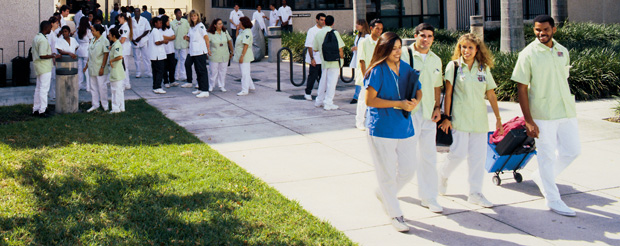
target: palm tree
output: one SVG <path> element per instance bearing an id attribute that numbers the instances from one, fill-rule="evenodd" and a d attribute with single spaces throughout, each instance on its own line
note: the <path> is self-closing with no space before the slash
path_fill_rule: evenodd
<path id="1" fill-rule="evenodd" d="M 519 51 L 525 47 L 523 16 L 523 4 L 522 0 L 501 0 L 501 35 L 500 50 L 504 52 L 515 52 Z"/>
<path id="2" fill-rule="evenodd" d="M 551 0 L 551 15 L 554 20 L 555 20 L 556 24 L 561 26 L 566 20 L 568 16 L 567 0 Z"/>

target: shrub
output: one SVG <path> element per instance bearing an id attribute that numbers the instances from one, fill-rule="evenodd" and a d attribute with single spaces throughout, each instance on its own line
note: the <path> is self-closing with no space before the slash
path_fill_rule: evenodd
<path id="1" fill-rule="evenodd" d="M 302 63 L 304 58 L 303 52 L 305 45 L 306 34 L 301 32 L 292 32 L 290 33 L 283 33 L 282 38 L 282 47 L 287 47 L 292 50 L 293 55 L 293 59 L 295 62 Z M 350 49 L 353 45 L 355 37 L 354 35 L 340 33 L 345 45 L 343 49 L 344 55 L 344 66 L 348 66 L 352 57 L 352 53 Z M 283 52 L 282 55 L 283 58 L 288 58 L 287 52 Z"/>

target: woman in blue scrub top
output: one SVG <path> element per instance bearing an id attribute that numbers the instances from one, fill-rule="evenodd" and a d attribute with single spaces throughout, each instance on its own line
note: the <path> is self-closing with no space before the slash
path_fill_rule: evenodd
<path id="1" fill-rule="evenodd" d="M 396 230 L 400 232 L 406 232 L 410 230 L 405 221 L 397 199 L 397 193 L 413 177 L 415 170 L 415 143 L 413 139 L 414 131 L 411 119 L 404 116 L 403 110 L 411 112 L 417 105 L 422 95 L 420 89 L 415 93 L 416 99 L 405 100 L 405 93 L 410 75 L 413 71 L 410 66 L 400 60 L 402 41 L 395 33 L 386 32 L 379 39 L 365 77 L 366 93 L 366 102 L 368 106 L 366 126 L 369 134 L 368 138 L 379 187 L 376 193 Z M 417 88 L 421 88 L 417 80 L 418 84 Z"/>

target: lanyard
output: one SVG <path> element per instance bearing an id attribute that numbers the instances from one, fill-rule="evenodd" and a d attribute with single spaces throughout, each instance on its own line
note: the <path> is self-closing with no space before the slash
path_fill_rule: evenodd
<path id="1" fill-rule="evenodd" d="M 397 90 L 397 91 L 399 98 L 400 99 L 401 99 L 399 86 L 398 81 L 398 79 L 395 72 L 391 69 L 388 70 L 390 70 L 392 75 L 394 79 Z"/>

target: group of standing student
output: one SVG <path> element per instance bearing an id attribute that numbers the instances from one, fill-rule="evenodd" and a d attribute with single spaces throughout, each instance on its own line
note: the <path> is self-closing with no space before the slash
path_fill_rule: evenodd
<path id="1" fill-rule="evenodd" d="M 367 105 L 365 126 L 379 186 L 375 192 L 396 230 L 403 232 L 409 231 L 398 201 L 397 194 L 412 177 L 417 169 L 421 206 L 439 214 L 444 210 L 437 202 L 437 195 L 446 193 L 449 176 L 459 163 L 467 158 L 469 187 L 468 202 L 487 208 L 494 206 L 482 193 L 488 126 L 485 98 L 489 100 L 496 118 L 495 130 L 504 133 L 494 90 L 497 87 L 490 71 L 494 65 L 492 55 L 482 40 L 474 34 L 465 34 L 459 38 L 451 61 L 445 68 L 445 80 L 441 72 L 441 59 L 430 50 L 434 40 L 434 29 L 430 24 L 423 23 L 415 28 L 415 43 L 407 47 L 402 47 L 402 41 L 395 33 L 387 32 L 374 39 L 371 30 L 371 39 L 376 45 L 364 74 L 363 81 L 366 91 L 357 103 Z M 518 84 L 519 101 L 525 120 L 528 135 L 537 139 L 539 170 L 535 171 L 533 179 L 540 189 L 550 210 L 564 216 L 576 216 L 575 212 L 562 201 L 554 179 L 580 154 L 580 147 L 575 110 L 575 99 L 570 93 L 567 79 L 569 64 L 568 50 L 552 39 L 556 29 L 552 17 L 544 15 L 534 18 L 534 31 L 537 38 L 520 53 L 511 79 Z M 437 166 L 435 135 L 438 130 L 453 133 L 453 142 L 444 164 Z M 412 100 L 404 100 L 402 95 L 409 74 L 415 70 L 421 74 L 418 81 L 420 87 Z M 442 80 L 446 82 L 444 112 L 449 117 L 437 127 L 441 112 L 440 104 Z M 364 59 L 360 54 L 363 44 L 358 45 L 358 59 Z M 402 110 L 410 112 L 410 118 L 403 117 Z"/>

